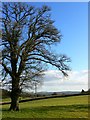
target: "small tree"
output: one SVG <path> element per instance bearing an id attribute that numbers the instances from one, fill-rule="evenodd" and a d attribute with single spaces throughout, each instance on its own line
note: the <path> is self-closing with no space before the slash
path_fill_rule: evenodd
<path id="1" fill-rule="evenodd" d="M 60 55 L 58 56 L 52 52 L 51 51 L 49 47 L 54 44 L 60 42 L 61 38 L 62 35 L 60 33 L 54 25 L 54 21 L 52 19 L 51 21 L 50 12 L 49 14 L 50 8 L 47 6 L 43 6 L 40 8 L 36 8 L 31 5 L 27 5 L 26 3 L 3 3 L 2 10 L 2 49 L 2 57 L 3 77 L 7 84 L 11 85 L 11 103 L 10 110 L 19 110 L 19 107 L 18 100 L 21 90 L 21 86 L 25 85 L 25 83 L 28 79 L 28 82 L 31 81 L 34 76 L 38 74 L 39 76 L 40 71 L 43 71 L 44 62 L 52 65 L 59 69 L 66 77 L 67 75 L 66 71 L 70 69 L 69 68 L 66 62 L 70 62 L 70 59 L 65 55 Z M 41 69 L 38 65 L 42 66 L 42 68 Z M 10 79 L 10 81 L 7 80 Z M 8 79 L 5 78 L 7 77 Z"/>
<path id="2" fill-rule="evenodd" d="M 83 88 L 81 92 L 82 93 L 84 93 L 85 92 Z"/>

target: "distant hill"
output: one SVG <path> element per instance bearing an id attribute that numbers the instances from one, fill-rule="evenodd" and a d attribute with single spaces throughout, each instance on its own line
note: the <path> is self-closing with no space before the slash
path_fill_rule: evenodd
<path id="1" fill-rule="evenodd" d="M 81 94 L 90 94 L 90 89 L 87 91 L 69 91 L 55 92 L 39 92 L 36 94 L 32 93 L 22 92 L 20 96 L 23 97 L 29 97 L 33 98 L 35 96 L 39 97 L 42 96 L 40 97 L 44 96 L 48 96 L 57 95 L 63 96 L 61 95 L 68 95 Z M 0 97 L 2 98 L 6 98 L 10 97 L 10 91 L 8 91 L 4 89 L 0 89 Z"/>
<path id="2" fill-rule="evenodd" d="M 36 94 L 45 95 L 54 95 L 52 94 L 61 95 L 66 95 L 75 94 L 79 94 L 81 92 L 79 91 L 64 91 L 60 92 L 39 92 Z"/>

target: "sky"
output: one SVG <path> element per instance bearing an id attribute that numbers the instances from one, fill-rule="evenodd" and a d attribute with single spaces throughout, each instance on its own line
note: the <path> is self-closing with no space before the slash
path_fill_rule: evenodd
<path id="1" fill-rule="evenodd" d="M 14 2 L 12 1 L 19 2 L 44 2 L 42 1 L 47 2 L 88 2 L 90 0 L 0 0 L 3 2 Z"/>
<path id="2" fill-rule="evenodd" d="M 74 70 L 78 70 L 87 69 L 88 67 L 87 61 L 88 59 L 88 3 L 62 3 L 58 2 L 60 3 L 34 3 L 32 4 L 39 7 L 42 6 L 44 4 L 46 4 L 51 7 L 52 10 L 51 11 L 52 19 L 55 20 L 55 26 L 60 30 L 63 37 L 61 41 L 61 43 L 56 46 L 53 46 L 53 50 L 57 52 L 58 53 L 64 53 L 71 58 L 72 62 L 71 63 L 71 68 Z"/>
<path id="3" fill-rule="evenodd" d="M 53 46 L 52 50 L 59 54 L 61 53 L 66 55 L 71 58 L 71 64 L 70 62 L 71 72 L 67 73 L 69 74 L 69 77 L 67 79 L 62 77 L 61 73 L 57 70 L 56 71 L 55 67 L 49 66 L 48 72 L 47 70 L 45 73 L 45 75 L 43 79 L 43 83 L 42 87 L 37 90 L 40 91 L 68 91 L 81 91 L 82 89 L 87 90 L 88 88 L 88 3 L 86 2 L 47 2 L 32 2 L 34 3 L 29 3 L 37 7 L 41 7 L 43 4 L 47 5 L 51 7 L 51 15 L 53 20 L 55 20 L 55 21 L 54 25 L 60 30 L 63 37 L 61 41 L 57 46 Z M 2 0 L 4 1 L 6 0 Z"/>
<path id="4" fill-rule="evenodd" d="M 31 3 L 37 7 L 39 7 L 45 4 L 51 7 L 51 11 L 52 19 L 56 21 L 55 22 L 54 25 L 60 30 L 63 37 L 61 41 L 57 46 L 53 46 L 53 51 L 55 51 L 57 53 L 63 53 L 67 55 L 67 56 L 71 58 L 70 69 L 71 67 L 71 72 L 67 73 L 69 74 L 69 77 L 67 79 L 61 78 L 61 73 L 53 67 L 51 66 L 49 66 L 49 70 L 45 72 L 44 80 L 44 84 L 43 85 L 38 91 L 68 91 L 81 91 L 82 89 L 87 90 L 88 88 L 88 3 L 86 2 L 87 3 L 81 2 L 83 3 L 74 2 L 76 3 L 66 2 L 62 2 L 57 3 L 53 2 L 45 3 Z"/>

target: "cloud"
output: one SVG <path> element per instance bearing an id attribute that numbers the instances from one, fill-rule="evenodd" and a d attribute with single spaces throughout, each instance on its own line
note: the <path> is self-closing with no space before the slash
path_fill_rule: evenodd
<path id="1" fill-rule="evenodd" d="M 49 70 L 45 72 L 45 75 L 43 79 L 44 81 L 43 85 L 41 89 L 38 90 L 43 91 L 65 91 L 63 90 L 67 91 L 65 90 L 74 91 L 81 91 L 82 89 L 87 90 L 88 88 L 88 70 L 76 71 L 74 71 L 68 72 L 69 76 L 68 78 L 64 78 L 61 73 L 60 71 L 56 70 Z"/>
<path id="2" fill-rule="evenodd" d="M 52 81 L 56 79 L 59 80 L 62 78 L 62 75 L 60 71 L 58 70 L 48 70 L 44 72 L 45 76 L 45 78 L 44 76 L 45 81 L 49 81 L 47 80 Z"/>

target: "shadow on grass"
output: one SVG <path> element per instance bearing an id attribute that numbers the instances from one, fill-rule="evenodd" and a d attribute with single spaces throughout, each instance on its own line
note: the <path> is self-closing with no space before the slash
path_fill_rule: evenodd
<path id="1" fill-rule="evenodd" d="M 20 109 L 19 113 L 18 111 L 13 112 L 15 111 L 8 111 L 8 109 L 3 108 L 2 110 L 2 114 L 3 114 L 5 115 L 3 119 L 1 120 L 16 120 L 16 119 L 20 120 L 18 119 L 23 120 L 56 120 L 54 119 L 58 120 L 59 118 L 45 118 L 45 115 L 43 119 L 43 114 L 46 115 L 48 115 L 48 113 L 55 115 L 57 113 L 61 113 L 59 112 L 65 113 L 63 112 L 67 113 L 62 115 L 64 115 L 68 114 L 68 112 L 72 114 L 72 112 L 77 112 L 79 115 L 79 112 L 88 112 L 88 107 L 87 103 L 86 105 L 81 104 L 83 105 L 66 105 L 62 106 L 64 105 L 60 106 L 43 106 L 27 108 L 20 108 Z M 70 118 L 61 118 L 59 119 L 62 120 L 88 120 L 85 118 L 80 118 L 82 119 L 74 118 L 76 119 L 72 118 L 68 119 Z M 33 115 L 31 117 L 34 115 L 35 118 L 23 118 L 24 117 L 26 116 L 24 115 L 31 115 L 29 114 Z M 39 117 L 36 115 L 39 115 L 40 118 L 36 118 Z M 22 117 L 22 118 L 18 118 L 18 116 L 21 117 Z M 50 117 L 52 115 L 48 116 Z"/>
<path id="2" fill-rule="evenodd" d="M 87 104 L 85 105 L 81 104 L 83 105 L 71 105 L 57 106 L 48 106 L 34 107 L 29 108 L 31 109 L 25 108 L 21 108 L 20 111 L 25 111 L 23 112 L 31 110 L 30 111 L 34 110 L 32 111 L 36 112 L 38 112 L 41 111 L 39 112 L 44 111 L 50 111 L 48 110 L 53 111 L 57 110 L 56 111 L 58 110 L 66 112 L 69 111 L 67 112 L 72 111 L 84 111 L 88 110 L 88 105 Z M 4 108 L 3 107 L 2 112 L 6 111 L 9 112 L 11 111 L 7 111 L 9 110 Z M 16 112 L 17 112 L 17 111 L 16 110 Z"/>
<path id="3" fill-rule="evenodd" d="M 51 111 L 56 111 L 69 112 L 73 112 L 78 111 L 76 112 L 81 111 L 83 112 L 84 111 L 88 112 L 88 105 L 87 104 L 85 105 L 73 105 L 59 106 L 46 106 L 36 107 L 32 107 L 29 109 L 25 108 L 21 109 L 22 113 L 24 111 L 29 111 L 27 110 L 32 111 L 38 113 L 46 112 Z"/>

